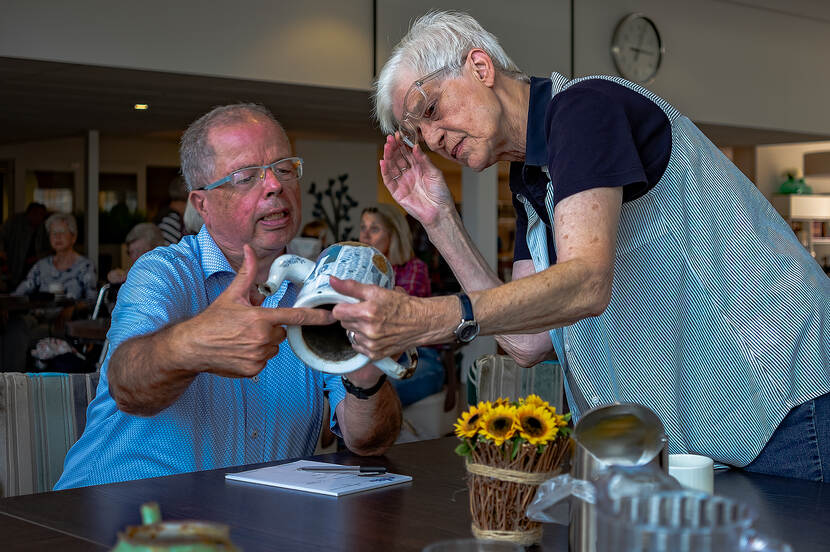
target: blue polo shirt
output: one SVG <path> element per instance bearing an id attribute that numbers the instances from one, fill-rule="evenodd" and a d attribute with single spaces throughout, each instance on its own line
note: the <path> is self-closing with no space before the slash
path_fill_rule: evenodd
<path id="1" fill-rule="evenodd" d="M 525 161 L 511 163 L 510 186 L 517 218 L 514 260 L 531 259 L 526 240 L 527 216 L 523 206 L 516 196 L 520 194 L 529 200 L 546 226 L 552 227 L 545 206 L 546 186 L 549 180 L 543 169 L 548 168 L 554 191 L 554 205 L 569 196 L 592 188 L 623 186 L 623 202 L 633 201 L 649 191 L 660 179 L 668 164 L 671 152 L 671 126 L 665 114 L 652 100 L 620 84 L 604 79 L 588 79 L 575 84 L 551 98 L 551 79 L 532 77 L 527 128 Z M 557 258 L 549 232 L 548 244 L 550 264 L 554 264 Z"/>
<path id="2" fill-rule="evenodd" d="M 312 370 L 296 357 L 286 341 L 281 342 L 277 353 L 257 376 L 250 378 L 228 378 L 201 372 L 172 405 L 151 417 L 130 415 L 119 410 L 110 394 L 107 373 L 112 352 L 127 339 L 147 334 L 192 317 L 205 310 L 228 286 L 236 274 L 204 226 L 198 235 L 184 237 L 178 244 L 157 248 L 143 255 L 130 270 L 126 283 L 121 287 L 108 336 L 110 349 L 102 368 L 96 396 L 87 411 L 87 424 L 82 436 L 67 454 L 62 475 L 54 489 L 62 489 L 312 455 L 323 423 L 324 390 L 328 390 L 332 416 L 329 422 L 336 429 L 335 407 L 345 395 L 340 376 Z M 276 294 L 266 298 L 263 308 L 293 306 L 296 289 L 285 280 Z"/>

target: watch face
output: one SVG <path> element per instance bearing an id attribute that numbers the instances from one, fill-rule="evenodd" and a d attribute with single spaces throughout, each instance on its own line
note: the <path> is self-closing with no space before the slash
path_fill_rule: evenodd
<path id="1" fill-rule="evenodd" d="M 478 324 L 474 321 L 465 321 L 456 331 L 457 338 L 462 342 L 470 342 L 477 336 L 479 332 L 479 328 Z"/>
<path id="2" fill-rule="evenodd" d="M 652 20 L 640 14 L 631 14 L 620 21 L 614 33 L 611 50 L 615 65 L 620 75 L 634 82 L 643 83 L 651 81 L 658 71 L 661 61 L 663 50 L 661 39 L 658 30 Z"/>

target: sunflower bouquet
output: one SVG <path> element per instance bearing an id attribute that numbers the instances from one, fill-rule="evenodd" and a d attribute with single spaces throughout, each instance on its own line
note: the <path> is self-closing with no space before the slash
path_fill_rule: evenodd
<path id="1" fill-rule="evenodd" d="M 531 395 L 515 403 L 503 398 L 492 402 L 480 402 L 463 413 L 455 425 L 455 433 L 462 441 L 455 450 L 457 454 L 467 457 L 467 465 L 473 533 L 479 539 L 506 540 L 525 545 L 541 542 L 542 528 L 540 523 L 529 520 L 524 513 L 532 500 L 539 484 L 559 473 L 568 459 L 570 448 L 570 414 L 557 414 L 555 409 L 537 395 Z"/>

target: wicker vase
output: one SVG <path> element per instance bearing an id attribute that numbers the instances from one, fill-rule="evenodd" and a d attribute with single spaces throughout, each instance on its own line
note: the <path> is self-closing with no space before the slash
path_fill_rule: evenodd
<path id="1" fill-rule="evenodd" d="M 542 453 L 538 453 L 535 445 L 523 444 L 514 459 L 510 459 L 509 443 L 501 447 L 485 442 L 478 443 L 467 462 L 468 481 L 472 519 L 472 533 L 477 539 L 511 541 L 527 547 L 542 541 L 542 524 L 528 519 L 525 513 L 535 494 L 539 484 L 567 469 L 571 448 L 570 438 L 562 436 L 552 443 L 547 445 Z"/>

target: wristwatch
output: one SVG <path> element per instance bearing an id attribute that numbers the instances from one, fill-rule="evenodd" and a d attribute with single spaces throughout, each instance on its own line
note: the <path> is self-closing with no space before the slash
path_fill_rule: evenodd
<path id="1" fill-rule="evenodd" d="M 458 341 L 462 343 L 470 343 L 478 334 L 480 329 L 478 324 L 474 317 L 471 301 L 466 293 L 461 292 L 456 294 L 460 302 L 462 315 L 460 324 L 455 328 L 454 333 Z"/>
<path id="2" fill-rule="evenodd" d="M 378 392 L 385 382 L 387 378 L 387 374 L 382 374 L 376 384 L 370 388 L 362 388 L 355 385 L 347 378 L 345 376 L 341 376 L 342 382 L 345 389 L 348 393 L 353 395 L 359 399 L 366 400 Z"/>

